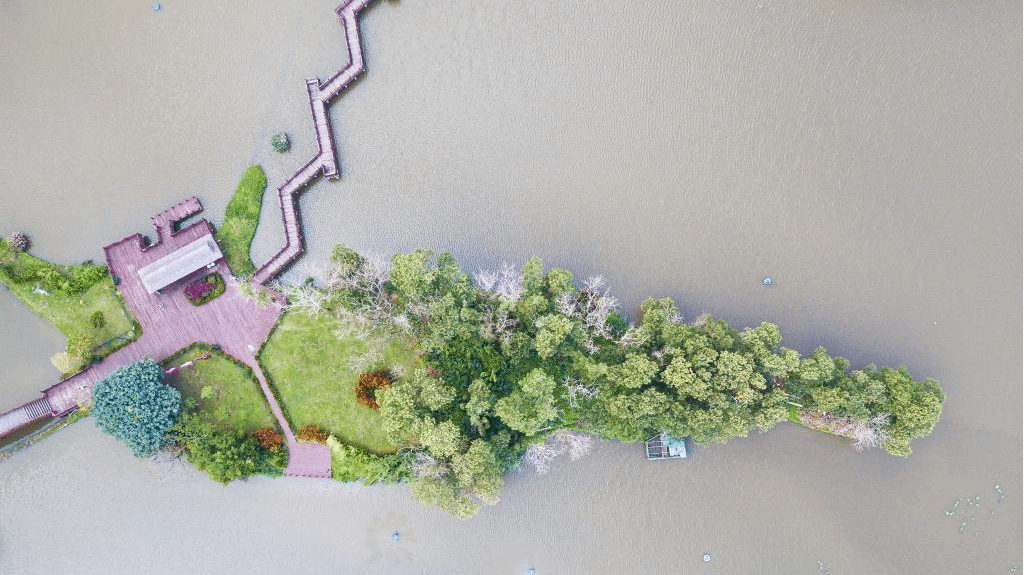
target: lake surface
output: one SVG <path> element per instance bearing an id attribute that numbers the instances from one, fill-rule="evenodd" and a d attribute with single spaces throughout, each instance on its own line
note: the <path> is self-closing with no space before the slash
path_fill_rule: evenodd
<path id="1" fill-rule="evenodd" d="M 316 276 L 335 242 L 380 255 L 420 247 L 453 252 L 468 270 L 521 262 L 534 254 L 583 278 L 601 272 L 629 310 L 647 296 L 676 297 L 687 319 L 708 311 L 740 327 L 766 320 L 780 324 L 785 344 L 807 354 L 819 343 L 853 362 L 907 366 L 914 376 L 939 378 L 948 397 L 941 422 L 906 461 L 877 450 L 858 454 L 839 440 L 784 424 L 765 434 L 696 450 L 687 461 L 648 463 L 637 445 L 602 444 L 580 462 L 562 461 L 544 478 L 525 471 L 508 475 L 500 503 L 465 523 L 413 502 L 404 486 L 361 488 L 317 480 L 256 479 L 223 488 L 185 470 L 161 471 L 138 461 L 86 419 L 0 464 L 0 573 L 526 573 L 744 573 L 813 574 L 1003 573 L 1022 566 L 1022 318 L 1021 7 L 1019 2 L 757 0 L 633 5 L 528 1 L 495 6 L 469 0 L 378 2 L 361 17 L 369 72 L 330 107 L 343 177 L 308 188 L 301 203 L 309 251 L 288 277 Z M 0 0 L 0 234 L 25 229 L 38 256 L 66 263 L 102 259 L 102 246 L 135 231 L 149 232 L 149 216 L 194 193 L 216 224 L 245 166 L 261 163 L 275 188 L 315 150 L 303 79 L 329 76 L 343 64 L 342 34 L 330 1 L 249 4 L 234 0 L 192 6 L 170 0 L 155 14 L 148 2 L 52 3 Z M 0 292 L 0 410 L 23 402 L 57 379 L 47 357 L 61 348 L 61 336 Z M 268 259 L 281 244 L 281 223 L 267 218 L 258 231 L 254 260 Z M 292 134 L 293 151 L 277 155 L 268 140 L 279 129 Z"/>

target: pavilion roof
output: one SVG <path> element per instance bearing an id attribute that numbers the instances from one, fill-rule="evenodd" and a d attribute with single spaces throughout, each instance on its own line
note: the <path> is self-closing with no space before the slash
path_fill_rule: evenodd
<path id="1" fill-rule="evenodd" d="M 185 245 L 138 270 L 141 281 L 147 292 L 152 293 L 216 261 L 222 257 L 222 253 L 212 236 L 206 235 Z"/>

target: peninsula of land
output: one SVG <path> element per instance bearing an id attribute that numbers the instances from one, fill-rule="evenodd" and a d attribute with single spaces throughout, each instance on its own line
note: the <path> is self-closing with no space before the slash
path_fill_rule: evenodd
<path id="1" fill-rule="evenodd" d="M 542 473 L 557 455 L 582 456 L 593 437 L 634 442 L 665 435 L 705 445 L 768 430 L 785 419 L 850 438 L 857 449 L 878 446 L 895 455 L 909 456 L 911 439 L 930 434 L 941 413 L 944 396 L 935 380 L 915 381 L 905 369 L 866 367 L 852 371 L 848 362 L 819 348 L 806 356 L 782 346 L 779 328 L 769 323 L 741 330 L 705 315 L 685 321 L 671 299 L 646 300 L 635 315 L 623 313 L 600 277 L 577 283 L 566 269 L 546 269 L 536 257 L 523 266 L 466 274 L 451 255 L 419 250 L 378 263 L 342 246 L 335 248 L 328 277 L 319 284 L 286 285 L 273 281 L 303 250 L 295 196 L 318 176 L 337 178 L 338 170 L 326 105 L 364 71 L 357 15 L 371 0 L 348 0 L 336 10 L 345 31 L 349 63 L 326 82 L 305 82 L 319 151 L 277 189 L 286 242 L 274 258 L 257 268 L 247 256 L 267 180 L 257 166 L 245 173 L 218 231 L 204 219 L 186 225 L 202 208 L 193 196 L 153 217 L 154 240 L 135 234 L 105 247 L 106 266 L 55 266 L 29 256 L 27 238 L 13 234 L 0 245 L 0 280 L 30 307 L 69 336 L 61 371 L 72 372 L 34 401 L 0 415 L 0 437 L 75 413 L 91 413 L 102 430 L 123 440 L 138 456 L 184 457 L 222 483 L 253 474 L 331 477 L 343 481 L 406 481 L 417 499 L 465 518 L 498 499 L 504 473 L 525 462 Z"/>

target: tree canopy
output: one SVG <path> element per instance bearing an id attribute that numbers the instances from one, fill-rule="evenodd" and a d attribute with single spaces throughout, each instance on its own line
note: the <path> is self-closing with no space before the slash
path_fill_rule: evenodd
<path id="1" fill-rule="evenodd" d="M 385 303 L 373 306 L 378 322 L 384 309 L 391 328 L 398 326 L 414 339 L 427 367 L 406 375 L 377 394 L 383 427 L 396 443 L 408 443 L 414 453 L 410 478 L 414 498 L 464 517 L 497 500 L 502 474 L 516 465 L 526 451 L 560 430 L 575 430 L 622 441 L 640 441 L 660 432 L 706 444 L 744 436 L 754 429 L 765 431 L 787 418 L 789 405 L 799 405 L 830 417 L 850 418 L 882 431 L 880 444 L 890 453 L 908 456 L 910 440 L 930 433 L 941 413 L 943 394 L 934 380 L 914 381 L 906 369 L 865 367 L 851 372 L 849 362 L 820 348 L 805 357 L 781 344 L 780 328 L 770 323 L 740 330 L 704 315 L 687 324 L 671 299 L 647 299 L 641 306 L 635 324 L 619 313 L 601 278 L 589 278 L 578 288 L 568 270 L 546 268 L 534 257 L 523 268 L 465 274 L 449 253 L 435 256 L 425 249 L 394 257 L 390 274 L 369 274 L 379 280 L 368 283 L 344 278 L 364 277 L 365 258 L 340 246 L 334 256 L 341 304 L 365 310 L 369 300 Z"/>
<path id="2" fill-rule="evenodd" d="M 107 434 L 122 440 L 138 458 L 154 453 L 160 446 L 165 433 L 175 423 L 181 402 L 181 395 L 177 390 L 163 383 L 164 371 L 152 360 L 142 360 L 119 369 L 107 378 L 96 383 L 93 388 L 93 401 L 91 412 L 99 428 Z"/>

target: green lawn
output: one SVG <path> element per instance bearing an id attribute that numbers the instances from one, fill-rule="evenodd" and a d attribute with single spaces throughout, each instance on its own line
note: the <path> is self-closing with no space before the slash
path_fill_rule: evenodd
<path id="1" fill-rule="evenodd" d="M 205 353 L 211 354 L 210 359 L 196 361 L 193 366 L 182 368 L 176 373 L 167 377 L 165 382 L 181 391 L 183 402 L 190 398 L 196 401 L 201 418 L 223 429 L 234 429 L 249 432 L 262 428 L 279 429 L 260 387 L 251 370 L 237 364 L 224 353 L 210 350 L 210 346 L 205 344 L 193 344 L 160 363 L 165 369 L 176 367 Z M 203 398 L 203 388 L 207 388 L 207 398 Z"/>
<path id="2" fill-rule="evenodd" d="M 396 340 L 385 342 L 379 339 L 365 340 L 349 337 L 339 339 L 334 333 L 336 320 L 326 316 L 314 319 L 297 312 L 287 312 L 263 349 L 261 360 L 277 388 L 294 426 L 317 425 L 332 433 L 341 441 L 378 453 L 392 452 L 401 447 L 388 442 L 380 428 L 380 419 L 378 413 L 357 403 L 353 392 L 359 373 L 350 369 L 351 360 L 375 351 L 381 359 L 378 366 L 387 367 L 400 365 L 408 375 L 419 363 L 412 348 Z"/>
<path id="3" fill-rule="evenodd" d="M 267 182 L 265 174 L 260 166 L 256 165 L 248 168 L 243 174 L 234 194 L 226 207 L 224 221 L 216 232 L 216 239 L 232 272 L 238 276 L 249 276 L 256 270 L 250 256 L 250 247 L 258 224 L 263 197 Z"/>
<path id="4" fill-rule="evenodd" d="M 67 336 L 85 336 L 91 341 L 96 355 L 103 356 L 116 348 L 114 339 L 122 344 L 139 336 L 134 319 L 127 310 L 105 267 L 92 265 L 65 266 L 54 264 L 25 253 L 12 254 L 7 248 L 6 243 L 0 240 L 0 282 L 35 313 Z M 97 311 L 103 316 L 102 326 L 95 328 L 91 319 Z M 98 347 L 107 342 L 107 346 Z"/>

